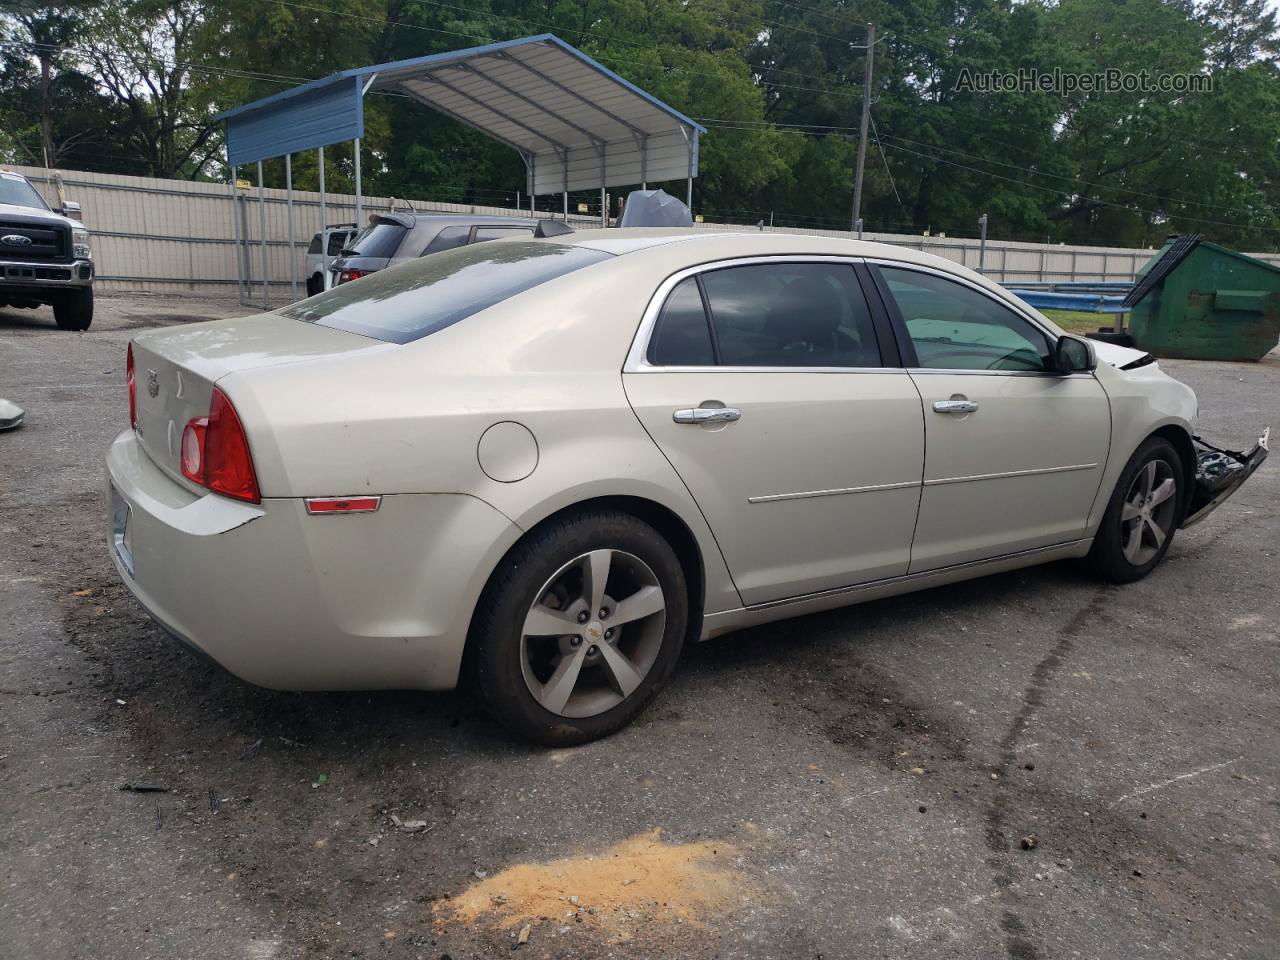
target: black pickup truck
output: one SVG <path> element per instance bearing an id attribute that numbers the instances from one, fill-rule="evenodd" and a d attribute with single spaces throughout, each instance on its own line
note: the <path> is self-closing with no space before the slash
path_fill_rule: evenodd
<path id="1" fill-rule="evenodd" d="M 44 305 L 52 306 L 57 325 L 63 330 L 84 331 L 91 325 L 94 307 L 93 290 L 94 269 L 89 233 L 80 222 L 64 215 L 67 211 L 53 212 L 39 193 L 23 176 L 0 170 L 0 307 L 34 308 Z M 78 213 L 78 207 L 68 203 L 66 207 Z"/>

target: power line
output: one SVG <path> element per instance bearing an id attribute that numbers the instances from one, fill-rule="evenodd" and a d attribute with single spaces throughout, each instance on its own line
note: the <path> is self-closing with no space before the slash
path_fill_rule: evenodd
<path id="1" fill-rule="evenodd" d="M 988 164 L 1017 170 L 1034 175 L 1096 188 L 1100 190 L 1114 190 L 1163 202 L 1173 202 L 1215 210 L 1224 210 L 1230 213 L 1238 213 L 1249 216 L 1253 211 L 1190 200 L 1171 195 L 1161 195 L 1113 184 L 1105 184 L 1087 180 L 1083 178 L 1051 173 L 984 157 L 951 148 L 947 148 L 932 144 L 900 137 L 885 133 L 884 138 L 888 140 L 911 144 Z"/>
<path id="2" fill-rule="evenodd" d="M 330 16 L 364 21 L 381 25 L 456 36 L 485 43 L 491 42 L 492 37 L 484 37 L 394 20 L 382 19 L 301 3 L 296 0 L 263 0 L 268 3 L 325 13 Z M 471 15 L 498 21 L 511 21 L 556 32 L 562 28 L 540 21 L 459 7 L 439 0 L 418 0 L 424 4 L 466 12 Z M 586 37 L 624 45 L 639 50 L 653 50 L 652 45 L 586 30 L 577 32 Z M 640 61 L 630 60 L 605 52 L 599 52 L 595 55 L 601 59 L 641 66 L 652 66 Z M 797 71 L 783 68 L 757 67 L 747 64 L 752 70 L 797 75 L 807 80 L 808 76 Z M 677 72 L 691 76 L 702 76 L 718 80 L 724 78 L 703 72 L 677 68 Z M 792 84 L 779 84 L 771 81 L 772 85 L 815 92 L 836 93 Z"/>
<path id="3" fill-rule="evenodd" d="M 909 139 L 887 133 L 877 136 L 877 144 L 880 139 L 910 144 L 984 163 L 1020 171 L 1035 176 L 1044 177 L 1095 188 L 1099 190 L 1111 190 L 1155 200 L 1165 203 L 1176 203 L 1212 210 L 1222 210 L 1247 216 L 1254 215 L 1256 211 L 1197 201 L 1174 195 L 1160 195 L 1115 184 L 1105 184 L 1076 177 L 1039 170 L 921 141 Z M 761 128 L 756 121 L 733 121 L 711 118 L 698 118 L 700 122 L 719 129 L 752 131 Z M 856 132 L 854 128 L 791 124 L 787 125 L 795 132 L 805 135 L 822 136 L 832 132 Z M 1001 141 L 991 141 L 1008 148 L 1017 146 Z M 1244 225 L 1233 224 L 1247 229 Z M 1218 221 L 1198 221 L 1209 223 Z"/>
<path id="4" fill-rule="evenodd" d="M 1272 232 L 1280 232 L 1280 227 L 1270 227 L 1196 218 L 1178 214 L 1172 216 L 1147 210 L 1133 206 L 1115 203 L 1094 197 L 1090 199 L 1092 203 L 1143 215 L 1150 218 L 1161 217 L 1209 225 L 1230 227 L 1236 229 L 1248 231 L 1260 230 Z M 984 176 L 1019 184 L 1026 187 L 1043 191 L 1070 200 L 1075 199 L 1077 195 L 1032 183 L 1027 181 L 1001 175 L 890 143 L 889 149 L 900 151 L 937 162 L 963 169 Z"/>
<path id="5" fill-rule="evenodd" d="M 870 118 L 872 130 L 879 151 L 895 197 L 904 216 L 909 215 L 899 193 L 887 160 L 874 119 L 874 114 Z"/>

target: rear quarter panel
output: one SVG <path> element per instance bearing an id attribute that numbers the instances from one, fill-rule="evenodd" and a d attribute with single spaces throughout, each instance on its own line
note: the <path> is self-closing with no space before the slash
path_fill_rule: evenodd
<path id="1" fill-rule="evenodd" d="M 621 368 L 647 301 L 665 275 L 665 264 L 624 263 L 620 257 L 542 285 L 418 341 L 373 354 L 229 374 L 222 383 L 246 425 L 264 498 L 373 494 L 464 493 L 488 502 L 525 531 L 559 510 L 598 496 L 636 496 L 661 504 L 680 517 L 698 541 L 706 579 L 706 610 L 715 612 L 741 605 L 712 533 L 682 482 L 635 417 L 622 388 Z M 527 478 L 514 482 L 493 481 L 481 468 L 476 449 L 486 429 L 505 420 L 525 425 L 537 441 L 537 465 Z"/>

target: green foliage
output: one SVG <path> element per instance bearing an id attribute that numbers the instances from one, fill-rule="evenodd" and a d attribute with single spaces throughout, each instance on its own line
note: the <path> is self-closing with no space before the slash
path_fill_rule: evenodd
<path id="1" fill-rule="evenodd" d="M 862 214 L 868 229 L 974 235 L 978 215 L 988 213 L 992 238 L 1154 245 L 1171 231 L 1194 230 L 1236 246 L 1265 251 L 1280 245 L 1280 29 L 1266 0 L 850 0 L 76 0 L 54 5 L 8 0 L 0 19 L 0 159 L 115 172 L 202 178 L 225 178 L 216 112 L 336 71 L 542 32 L 556 34 L 709 128 L 702 140 L 694 207 L 710 219 L 848 229 L 868 23 L 877 24 L 872 136 L 868 144 Z M 368 193 L 508 205 L 524 187 L 524 166 L 511 150 L 407 98 L 367 97 L 362 163 Z M 1022 70 L 1090 74 L 1108 69 L 1155 75 L 1210 72 L 1211 92 L 1104 92 L 1034 88 L 1001 93 L 964 87 L 962 77 Z M 331 190 L 350 190 L 355 165 L 349 144 L 326 149 L 326 177 Z M 295 156 L 294 181 L 302 188 L 317 186 L 316 156 Z M 269 184 L 283 184 L 283 163 L 265 164 Z"/>

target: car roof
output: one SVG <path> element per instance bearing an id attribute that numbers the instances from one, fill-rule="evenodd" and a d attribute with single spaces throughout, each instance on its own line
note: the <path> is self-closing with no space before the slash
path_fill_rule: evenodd
<path id="1" fill-rule="evenodd" d="M 952 274 L 981 286 L 1002 299 L 1015 302 L 1023 309 L 1030 309 L 1001 286 L 956 261 L 905 246 L 858 240 L 848 237 L 752 230 L 728 231 L 705 228 L 649 228 L 597 229 L 580 230 L 538 241 L 580 246 L 619 256 L 661 255 L 662 250 L 679 244 L 679 259 L 690 266 L 737 258 L 779 256 L 835 256 L 875 259 L 929 268 Z"/>
<path id="2" fill-rule="evenodd" d="M 702 259 L 714 248 L 714 259 L 727 259 L 736 256 L 786 255 L 797 254 L 879 258 L 932 266 L 944 265 L 951 269 L 960 266 L 953 261 L 902 246 L 835 236 L 798 233 L 785 233 L 754 230 L 729 231 L 701 228 L 628 228 L 624 229 L 588 229 L 552 237 L 553 242 L 586 247 L 617 255 L 622 255 L 673 243 L 688 244 L 691 258 Z"/>

